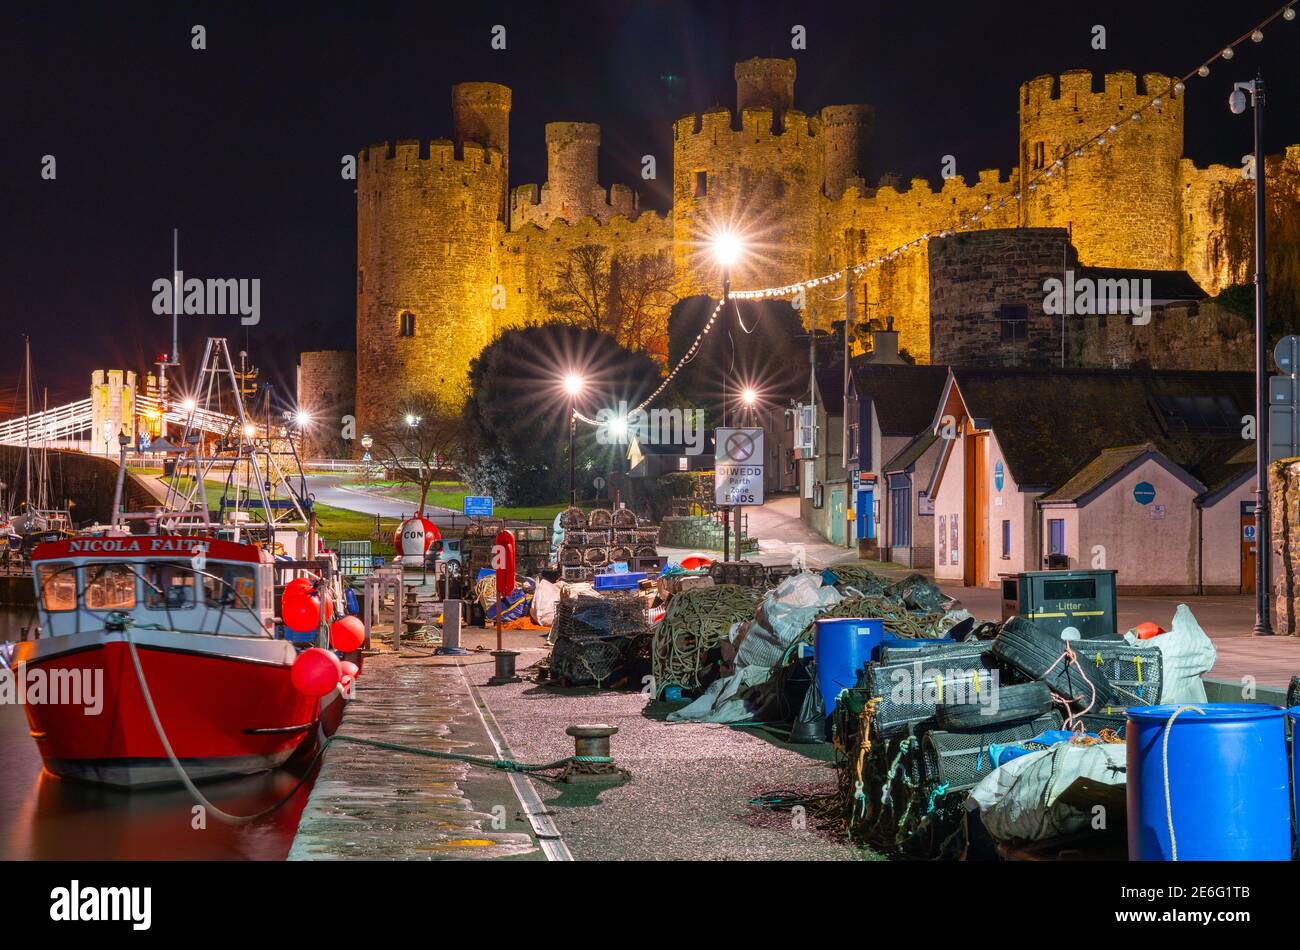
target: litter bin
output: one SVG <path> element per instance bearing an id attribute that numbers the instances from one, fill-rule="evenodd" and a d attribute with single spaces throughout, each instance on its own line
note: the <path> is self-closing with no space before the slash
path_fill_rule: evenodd
<path id="1" fill-rule="evenodd" d="M 1116 637 L 1116 570 L 1070 571 L 1033 571 L 1002 575 L 1002 620 L 1022 615 L 1057 635 L 1067 627 L 1075 627 L 1084 640 Z"/>

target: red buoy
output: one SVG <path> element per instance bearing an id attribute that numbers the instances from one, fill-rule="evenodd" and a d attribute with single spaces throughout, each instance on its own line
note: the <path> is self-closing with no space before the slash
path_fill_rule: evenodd
<path id="1" fill-rule="evenodd" d="M 286 627 L 298 633 L 306 633 L 319 628 L 321 621 L 321 605 L 319 597 L 300 588 L 285 590 L 281 603 L 281 615 Z"/>
<path id="2" fill-rule="evenodd" d="M 315 647 L 302 652 L 296 659 L 291 669 L 291 681 L 295 688 L 305 695 L 317 698 L 325 696 L 339 685 L 342 675 L 341 662 L 331 651 Z"/>
<path id="3" fill-rule="evenodd" d="M 364 642 L 365 636 L 365 630 L 364 625 L 360 619 L 350 614 L 333 622 L 329 629 L 331 647 L 342 653 L 349 653 L 360 648 Z"/>
<path id="4" fill-rule="evenodd" d="M 359 674 L 359 667 L 350 661 L 344 660 L 341 663 L 342 674 L 345 678 L 349 676 L 355 679 Z"/>
<path id="5" fill-rule="evenodd" d="M 493 553 L 493 564 L 496 574 L 497 598 L 506 598 L 513 592 L 516 584 L 516 543 L 513 533 L 502 528 L 496 535 Z"/>

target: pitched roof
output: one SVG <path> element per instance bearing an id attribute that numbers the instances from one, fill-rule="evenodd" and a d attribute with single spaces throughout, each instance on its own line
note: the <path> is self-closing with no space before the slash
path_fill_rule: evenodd
<path id="1" fill-rule="evenodd" d="M 831 363 L 824 364 L 819 361 L 816 368 L 816 378 L 820 401 L 826 412 L 830 415 L 839 415 L 843 413 L 844 395 L 843 363 L 842 359 Z"/>
<path id="2" fill-rule="evenodd" d="M 925 429 L 904 446 L 898 453 L 883 466 L 883 472 L 892 472 L 903 471 L 912 465 L 923 456 L 928 449 L 938 440 L 938 434 L 930 429 Z"/>
<path id="3" fill-rule="evenodd" d="M 937 365 L 884 364 L 855 360 L 853 366 L 854 385 L 860 399 L 869 400 L 874 407 L 881 434 L 885 436 L 911 437 L 929 427 L 947 379 L 947 366 Z"/>
<path id="4" fill-rule="evenodd" d="M 1240 419 L 1254 404 L 1254 379 L 1251 373 L 1157 371 L 1129 369 L 1075 370 L 952 368 L 952 378 L 972 418 L 993 429 L 1017 484 L 1029 488 L 1062 488 L 1091 463 L 1111 465 L 1118 459 L 1109 455 L 1105 463 L 1097 461 L 1104 451 L 1147 444 L 1206 486 L 1215 486 L 1241 464 L 1232 460 L 1247 443 L 1241 438 Z"/>
<path id="5" fill-rule="evenodd" d="M 1149 458 L 1154 458 L 1166 467 L 1172 464 L 1153 444 L 1149 442 L 1138 445 L 1103 449 L 1098 456 L 1076 472 L 1067 482 L 1039 499 L 1044 502 L 1082 502 L 1115 478 Z M 1205 486 L 1179 474 L 1197 493 L 1204 491 Z"/>

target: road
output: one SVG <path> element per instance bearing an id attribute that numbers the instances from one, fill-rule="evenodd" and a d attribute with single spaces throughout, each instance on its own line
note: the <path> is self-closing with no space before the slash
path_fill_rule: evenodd
<path id="1" fill-rule="evenodd" d="M 414 502 L 402 499 L 390 499 L 378 494 L 345 487 L 345 483 L 357 477 L 356 475 L 307 475 L 308 489 L 318 503 L 333 507 L 389 518 L 406 518 L 413 514 L 416 506 Z M 461 512 L 446 508 L 426 506 L 424 516 L 441 528 L 452 526 L 456 521 L 463 526 L 465 519 Z"/>

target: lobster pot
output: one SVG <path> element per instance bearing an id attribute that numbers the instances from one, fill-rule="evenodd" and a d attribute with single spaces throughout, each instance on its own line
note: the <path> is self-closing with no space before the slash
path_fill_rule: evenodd
<path id="1" fill-rule="evenodd" d="M 1100 669 L 1112 687 L 1122 689 L 1122 698 L 1131 706 L 1157 705 L 1161 698 L 1163 656 L 1159 649 L 1152 647 L 1143 648 L 1133 646 L 1122 640 L 1082 640 L 1075 641 L 1074 648 L 1085 674 L 1092 669 Z"/>
<path id="2" fill-rule="evenodd" d="M 612 512 L 608 509 L 598 508 L 591 511 L 587 518 L 587 527 L 595 529 L 609 529 L 612 525 Z"/>
<path id="3" fill-rule="evenodd" d="M 583 565 L 583 553 L 581 549 L 565 545 L 561 548 L 559 554 L 559 562 L 562 567 L 575 567 Z"/>
<path id="4" fill-rule="evenodd" d="M 638 559 L 643 558 L 656 558 L 658 555 L 656 546 L 652 544 L 647 545 L 638 545 L 633 551 L 633 556 Z"/>
<path id="5" fill-rule="evenodd" d="M 965 791 L 971 788 L 996 767 L 991 749 L 995 745 L 1006 745 L 1031 739 L 1048 730 L 1061 729 L 1063 722 L 1058 714 L 1050 713 L 1026 722 L 986 731 L 956 732 L 937 730 L 927 731 L 922 739 L 925 780 L 928 785 L 945 786 L 947 792 Z"/>
<path id="6" fill-rule="evenodd" d="M 567 531 L 574 529 L 580 529 L 585 528 L 587 521 L 587 516 L 579 507 L 568 507 L 561 514 L 561 527 Z"/>
<path id="7" fill-rule="evenodd" d="M 1260 860 L 1289 860 L 1291 856 L 1291 799 L 1285 730 L 1286 710 L 1272 705 L 1204 703 L 1193 706 L 1161 705 L 1128 709 L 1127 774 L 1128 847 L 1130 860 L 1173 860 L 1193 861 Z"/>
<path id="8" fill-rule="evenodd" d="M 767 569 L 762 563 L 747 561 L 733 561 L 731 562 L 715 562 L 709 566 L 710 575 L 717 584 L 731 584 L 745 587 L 758 588 L 766 586 L 767 576 Z"/>
<path id="9" fill-rule="evenodd" d="M 993 640 L 976 640 L 951 644 L 947 643 L 930 646 L 907 647 L 894 645 L 884 645 L 880 647 L 879 660 L 883 663 L 912 662 L 918 659 L 929 661 L 951 657 L 967 657 L 988 653 L 992 646 Z"/>
<path id="10" fill-rule="evenodd" d="M 643 544 L 657 544 L 659 533 L 658 527 L 649 529 L 643 528 L 638 528 L 635 532 L 636 543 Z"/>
<path id="11" fill-rule="evenodd" d="M 934 717 L 939 702 L 976 701 L 993 687 L 993 671 L 996 665 L 991 651 L 960 655 L 931 657 L 916 656 L 887 663 L 879 662 L 867 664 L 864 685 L 871 696 L 880 700 L 871 725 L 878 737 L 886 738 L 903 734 L 913 725 Z M 910 650 L 910 654 L 920 654 L 920 650 Z"/>
<path id="12" fill-rule="evenodd" d="M 615 529 L 613 532 L 613 543 L 621 545 L 631 545 L 636 543 L 636 539 L 637 532 L 633 530 L 625 530 Z"/>
<path id="13" fill-rule="evenodd" d="M 631 547 L 614 547 L 609 549 L 608 558 L 610 562 L 626 562 L 631 560 L 633 556 Z"/>
<path id="14" fill-rule="evenodd" d="M 637 521 L 636 515 L 632 510 L 625 508 L 620 508 L 613 512 L 611 518 L 611 523 L 614 528 L 635 528 Z"/>
<path id="15" fill-rule="evenodd" d="M 601 547 L 589 547 L 584 550 L 582 556 L 583 563 L 590 567 L 598 567 L 603 566 L 608 563 L 608 549 Z"/>
<path id="16" fill-rule="evenodd" d="M 584 595 L 560 600 L 552 633 L 555 641 L 549 663 L 552 677 L 567 686 L 606 686 L 625 675 L 629 663 L 638 657 L 638 645 L 649 640 L 650 632 L 639 599 L 630 594 L 607 594 L 602 596 Z"/>

